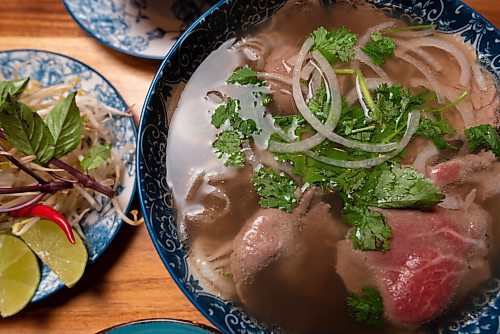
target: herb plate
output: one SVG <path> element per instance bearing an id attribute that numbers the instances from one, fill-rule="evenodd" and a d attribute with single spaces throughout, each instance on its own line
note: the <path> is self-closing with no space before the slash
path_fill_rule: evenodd
<path id="1" fill-rule="evenodd" d="M 24 77 L 28 76 L 33 80 L 38 80 L 44 87 L 73 81 L 77 76 L 80 80 L 78 87 L 96 95 L 101 103 L 121 111 L 127 111 L 128 108 L 124 100 L 117 91 L 104 77 L 88 66 L 72 58 L 59 54 L 45 51 L 33 50 L 0 51 L 0 80 Z M 99 257 L 109 245 L 123 223 L 119 216 L 114 212 L 110 201 L 106 199 L 101 204 L 102 209 L 98 211 L 91 211 L 80 223 L 87 239 L 85 243 L 89 254 L 88 264 L 95 263 Z M 113 131 L 114 135 L 112 145 L 119 151 L 126 170 L 116 192 L 118 201 L 124 210 L 130 206 L 135 190 L 135 155 L 134 157 L 136 132 L 132 117 L 116 117 L 113 125 L 118 131 Z M 32 302 L 38 301 L 47 297 L 64 287 L 62 282 L 47 266 L 43 264 L 41 281 Z"/>
<path id="2" fill-rule="evenodd" d="M 166 333 L 187 334 L 216 334 L 221 332 L 205 325 L 181 320 L 169 319 L 144 319 L 115 326 L 98 333 L 96 334 L 162 334 Z"/>
<path id="3" fill-rule="evenodd" d="M 107 46 L 124 53 L 142 58 L 163 59 L 181 33 L 217 0 L 197 0 L 193 1 L 175 0 L 148 0 L 113 0 L 109 1 L 81 0 L 63 0 L 66 8 L 78 24 L 90 35 Z"/>

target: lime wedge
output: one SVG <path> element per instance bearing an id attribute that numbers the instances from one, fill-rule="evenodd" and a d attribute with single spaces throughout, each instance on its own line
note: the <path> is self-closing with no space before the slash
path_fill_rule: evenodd
<path id="1" fill-rule="evenodd" d="M 78 234 L 74 231 L 76 244 L 72 244 L 68 241 L 63 231 L 53 222 L 46 220 L 40 220 L 21 236 L 26 243 L 35 253 L 62 281 L 66 286 L 71 287 L 81 278 L 85 269 L 88 257 L 87 250 Z"/>
<path id="2" fill-rule="evenodd" d="M 40 279 L 40 270 L 38 261 L 32 251 L 18 238 L 14 236 L 5 234 L 0 234 L 0 316 L 5 317 L 10 316 L 18 312 L 27 305 L 34 295 L 38 286 Z"/>

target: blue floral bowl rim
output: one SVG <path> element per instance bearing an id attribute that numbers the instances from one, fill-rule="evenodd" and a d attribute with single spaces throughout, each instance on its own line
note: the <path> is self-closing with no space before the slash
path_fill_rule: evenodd
<path id="1" fill-rule="evenodd" d="M 136 57 L 145 59 L 160 60 L 164 59 L 164 56 L 156 56 L 144 54 L 137 53 L 126 49 L 115 46 L 109 43 L 103 39 L 96 36 L 92 30 L 83 25 L 83 24 L 70 9 L 67 3 L 67 0 L 63 0 L 63 3 L 67 11 L 75 22 L 79 25 L 81 29 L 91 37 L 104 45 L 109 48 L 120 53 L 125 54 Z"/>
<path id="2" fill-rule="evenodd" d="M 112 334 L 114 330 L 130 326 L 137 325 L 155 323 L 164 323 L 165 325 L 174 324 L 186 325 L 193 328 L 198 328 L 204 331 L 204 332 L 208 332 L 216 334 L 220 334 L 220 331 L 214 328 L 204 324 L 189 320 L 178 319 L 172 318 L 152 318 L 148 319 L 144 319 L 131 321 L 116 325 L 100 331 L 95 334 Z M 167 330 L 167 328 L 164 329 Z"/>
<path id="3" fill-rule="evenodd" d="M 0 53 L 29 52 L 45 53 L 70 60 L 79 64 L 93 72 L 105 82 L 109 86 L 124 105 L 128 107 L 128 105 L 125 100 L 113 84 L 104 76 L 98 71 L 92 67 L 73 57 L 57 52 L 39 49 L 18 48 L 20 49 L 14 49 L 0 50 Z M 87 266 L 96 264 L 102 255 L 110 245 L 123 225 L 123 221 L 121 218 L 119 225 L 114 232 L 114 234 L 110 235 L 109 241 L 102 251 L 102 252 L 93 262 L 88 261 Z M 137 181 L 137 177 L 135 177 L 133 182 L 133 186 L 130 198 L 125 211 L 126 214 L 128 212 L 138 191 Z M 31 303 L 39 302 L 61 291 L 66 286 L 61 286 L 50 294 L 46 294 Z M 137 143 L 138 132 L 135 124 L 133 118 L 131 118 L 133 132 Z M 134 164 L 135 169 L 138 164 Z M 137 160 L 137 155 L 134 156 Z M 137 175 L 137 168 L 135 174 Z M 137 145 L 136 150 L 137 152 Z"/>
<path id="4" fill-rule="evenodd" d="M 148 118 L 149 114 L 148 106 L 150 105 L 152 97 L 156 89 L 158 82 L 163 75 L 163 72 L 172 55 L 178 51 L 179 47 L 193 30 L 204 20 L 226 3 L 232 2 L 234 0 L 221 0 L 204 13 L 189 27 L 183 33 L 172 46 L 161 63 L 153 79 L 146 95 L 145 101 L 142 108 L 139 123 L 136 150 L 136 179 L 140 177 L 139 169 L 141 160 L 142 134 Z M 185 296 L 196 308 L 204 317 L 217 327 L 219 326 L 212 318 L 205 309 L 201 307 L 194 297 L 183 285 L 181 281 L 172 270 L 167 259 L 161 250 L 162 248 L 157 238 L 155 237 L 152 222 L 144 213 L 147 212 L 144 204 L 143 191 L 139 182 L 137 179 L 138 188 L 138 192 L 141 209 L 149 235 L 164 266 L 167 270 L 170 276 Z M 477 11 L 465 3 L 461 0 L 455 0 L 463 6 L 476 14 L 480 18 L 494 27 L 498 33 L 499 29 Z"/>

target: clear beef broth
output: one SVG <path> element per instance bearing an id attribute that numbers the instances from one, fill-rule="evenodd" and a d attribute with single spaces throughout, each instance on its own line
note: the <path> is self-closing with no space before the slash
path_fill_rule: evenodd
<path id="1" fill-rule="evenodd" d="M 340 221 L 341 199 L 333 193 L 317 194 L 309 206 L 309 210 L 322 201 L 330 205 L 328 221 L 323 224 L 300 225 L 288 251 L 260 271 L 245 288 L 249 297 L 243 303 L 235 290 L 229 258 L 234 239 L 250 218 L 259 212 L 258 198 L 252 184 L 252 166 L 247 166 L 239 170 L 225 167 L 215 156 L 211 144 L 218 132 L 210 125 L 210 113 L 217 105 L 206 93 L 212 91 L 219 91 L 229 96 L 241 97 L 249 93 L 242 87 L 229 87 L 224 83 L 235 68 L 248 64 L 255 68 L 266 65 L 247 59 L 240 51 L 229 48 L 235 41 L 229 41 L 211 55 L 194 74 L 184 89 L 171 123 L 167 153 L 168 186 L 172 188 L 181 238 L 191 250 L 189 258 L 190 266 L 207 289 L 248 309 L 251 314 L 280 331 L 293 333 L 336 332 L 371 333 L 371 329 L 356 323 L 348 314 L 345 301 L 349 294 L 342 280 L 336 271 L 336 243 L 344 238 L 349 228 Z M 278 12 L 273 19 L 249 35 L 269 36 L 268 55 L 282 47 L 289 47 L 296 53 L 305 36 L 319 26 L 334 28 L 343 26 L 360 35 L 376 24 L 390 20 L 384 13 L 367 6 L 339 3 L 329 10 L 319 9 L 314 6 L 299 6 L 294 2 Z M 393 81 L 411 87 L 412 80 L 423 80 L 422 75 L 402 59 L 388 59 L 385 69 Z M 439 50 L 429 50 L 443 67 L 446 75 L 442 82 L 459 92 L 456 86 L 460 73 L 458 65 L 449 59 L 449 55 Z M 373 330 L 374 333 L 426 332 L 425 326 L 419 328 L 397 328 L 387 322 L 383 330 Z M 494 255 L 490 256 L 490 261 L 498 260 L 499 251 L 494 242 L 500 234 L 500 229 L 494 227 L 489 230 L 489 244 Z M 412 143 L 404 160 L 411 164 L 426 141 Z M 353 87 L 353 80 L 339 76 L 343 96 Z M 491 214 L 500 197 L 487 200 L 485 207 Z M 469 302 L 463 300 L 452 305 L 450 313 L 454 314 Z M 453 190 L 465 196 L 473 187 L 466 185 Z M 453 109 L 447 113 L 457 129 L 464 128 L 460 120 L 453 121 Z M 281 113 L 275 101 L 270 107 L 271 112 Z M 474 61 L 473 52 L 467 50 L 470 60 Z M 373 73 L 362 65 L 368 77 Z M 493 225 L 500 226 L 497 216 Z M 498 267 L 492 271 L 498 276 Z M 454 36 L 444 36 L 450 41 Z M 318 221 L 326 218 L 317 216 Z M 348 68 L 352 64 L 342 64 Z"/>

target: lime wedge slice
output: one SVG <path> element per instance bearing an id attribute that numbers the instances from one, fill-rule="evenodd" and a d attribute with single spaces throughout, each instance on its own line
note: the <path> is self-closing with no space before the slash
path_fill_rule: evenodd
<path id="1" fill-rule="evenodd" d="M 18 312 L 28 304 L 34 295 L 38 286 L 40 279 L 40 270 L 37 258 L 24 242 L 15 236 L 4 234 L 0 234 L 0 315 L 3 317 L 8 317 Z"/>
<path id="2" fill-rule="evenodd" d="M 66 286 L 71 287 L 81 278 L 85 269 L 88 257 L 87 250 L 78 234 L 74 231 L 76 243 L 72 244 L 68 241 L 63 231 L 53 222 L 46 220 L 40 220 L 21 236 L 26 243 L 35 253 L 62 281 Z"/>

